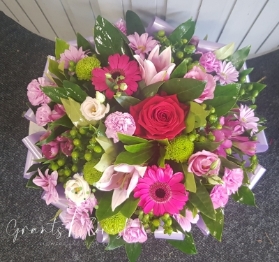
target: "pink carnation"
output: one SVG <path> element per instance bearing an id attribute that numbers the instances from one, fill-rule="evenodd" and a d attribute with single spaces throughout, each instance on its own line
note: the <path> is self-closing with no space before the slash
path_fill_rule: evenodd
<path id="1" fill-rule="evenodd" d="M 72 140 L 68 138 L 63 136 L 60 136 L 55 139 L 59 142 L 59 147 L 62 153 L 67 156 L 70 156 L 72 152 L 74 145 L 73 147 L 73 143 Z"/>
<path id="2" fill-rule="evenodd" d="M 210 73 L 218 70 L 219 66 L 219 60 L 218 60 L 213 52 L 206 52 L 205 54 L 204 52 L 200 58 L 199 63 L 205 68 L 206 72 Z"/>
<path id="3" fill-rule="evenodd" d="M 227 204 L 229 196 L 228 195 L 226 187 L 225 187 L 222 185 L 217 185 L 215 186 L 214 186 L 210 194 L 210 197 L 212 201 L 214 209 L 219 209 L 217 208 L 223 207 Z"/>
<path id="4" fill-rule="evenodd" d="M 139 219 L 138 218 L 136 219 L 129 219 L 124 230 L 118 234 L 121 236 L 123 236 L 123 240 L 128 243 L 142 243 L 146 241 L 147 239 L 147 235 L 145 230 Z"/>
<path id="5" fill-rule="evenodd" d="M 115 23 L 115 27 L 117 27 L 125 36 L 127 33 L 126 23 L 125 20 L 121 19 L 119 20 Z"/>
<path id="6" fill-rule="evenodd" d="M 194 154 L 189 158 L 188 163 L 188 172 L 194 173 L 195 175 L 200 176 L 209 175 L 207 176 L 214 175 L 218 175 L 220 167 L 220 160 L 217 155 L 213 153 L 208 151 L 203 150 Z"/>
<path id="7" fill-rule="evenodd" d="M 82 49 L 82 47 L 81 46 L 78 50 L 75 46 L 70 46 L 69 49 L 64 51 L 64 53 L 60 54 L 60 62 L 64 61 L 64 68 L 67 69 L 69 68 L 69 62 L 72 61 L 76 63 L 80 60 L 88 56 L 86 54 Z"/>
<path id="8" fill-rule="evenodd" d="M 50 118 L 53 122 L 54 121 L 59 119 L 66 114 L 63 105 L 57 104 L 53 106 L 55 107 L 54 108 L 51 113 Z"/>
<path id="9" fill-rule="evenodd" d="M 51 116 L 51 109 L 47 104 L 43 104 L 42 106 L 37 109 L 36 114 L 36 121 L 37 125 L 41 126 L 45 126 L 47 124 L 52 121 Z"/>
<path id="10" fill-rule="evenodd" d="M 48 168 L 45 172 L 45 175 L 43 175 L 39 168 L 38 170 L 39 176 L 37 176 L 33 179 L 33 183 L 38 186 L 42 187 L 44 190 L 45 191 L 46 203 L 48 206 L 50 203 L 54 203 L 58 201 L 59 200 L 59 196 L 57 191 L 56 188 L 58 175 L 57 171 L 53 171 L 49 176 L 48 171 L 49 171 Z"/>
<path id="11" fill-rule="evenodd" d="M 44 156 L 46 158 L 50 160 L 50 159 L 54 159 L 57 155 L 59 151 L 59 144 L 56 140 L 52 141 L 46 144 L 42 145 L 42 153 Z"/>
<path id="12" fill-rule="evenodd" d="M 108 138 L 113 138 L 115 144 L 119 141 L 117 133 L 120 133 L 128 135 L 133 135 L 136 129 L 136 125 L 134 120 L 132 116 L 128 113 L 124 113 L 116 111 L 108 116 L 105 121 L 106 130 L 106 134 Z"/>
<path id="13" fill-rule="evenodd" d="M 214 93 L 216 85 L 216 83 L 213 76 L 202 71 L 200 67 L 196 66 L 194 66 L 192 70 L 185 74 L 184 78 L 190 78 L 206 82 L 205 88 L 200 97 L 194 100 L 194 101 L 198 103 L 202 103 L 204 100 L 213 99 L 214 97 Z"/>
<path id="14" fill-rule="evenodd" d="M 40 78 L 32 80 L 28 85 L 27 88 L 27 95 L 29 100 L 32 105 L 37 106 L 41 104 L 46 104 L 50 103 L 51 99 L 46 95 L 45 95 L 41 89 L 42 86 L 54 86 L 54 84 L 46 80 L 45 78 L 41 77 Z"/>
<path id="15" fill-rule="evenodd" d="M 232 169 L 225 168 L 225 170 L 223 178 L 224 183 L 227 190 L 229 196 L 230 195 L 236 193 L 238 189 L 242 184 L 243 178 L 243 170 L 240 168 Z"/>

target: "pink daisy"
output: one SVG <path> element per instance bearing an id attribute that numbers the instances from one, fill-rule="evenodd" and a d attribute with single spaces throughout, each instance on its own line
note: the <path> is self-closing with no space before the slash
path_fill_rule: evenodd
<path id="1" fill-rule="evenodd" d="M 107 98 L 111 99 L 115 93 L 122 92 L 127 93 L 125 94 L 130 95 L 137 91 L 138 86 L 137 81 L 141 81 L 140 71 L 138 65 L 136 61 L 129 61 L 129 57 L 126 55 L 115 54 L 108 57 L 109 66 L 102 68 L 97 68 L 93 69 L 92 74 L 93 75 L 92 79 L 92 83 L 97 91 L 105 91 Z"/>
<path id="2" fill-rule="evenodd" d="M 224 62 L 219 61 L 219 66 L 216 73 L 215 79 L 219 81 L 221 85 L 231 84 L 229 83 L 237 82 L 239 74 L 239 73 L 236 69 L 232 64 L 231 62 L 222 61 Z"/>
<path id="3" fill-rule="evenodd" d="M 241 103 L 239 110 L 239 115 L 235 114 L 234 116 L 238 119 L 241 125 L 247 130 L 251 130 L 251 134 L 253 134 L 258 131 L 258 126 L 256 122 L 259 121 L 259 118 L 254 116 L 254 110 L 250 108 L 246 105 L 242 105 Z"/>
<path id="4" fill-rule="evenodd" d="M 75 46 L 70 46 L 68 50 L 65 50 L 65 52 L 61 54 L 60 55 L 60 62 L 64 61 L 64 68 L 67 69 L 69 68 L 69 62 L 72 61 L 76 63 L 80 60 L 86 57 L 87 57 L 86 52 L 82 50 L 82 48 L 81 46 L 78 50 Z"/>
<path id="5" fill-rule="evenodd" d="M 140 35 L 136 32 L 132 35 L 127 36 L 130 42 L 129 47 L 130 45 L 131 49 L 135 51 L 135 54 L 140 55 L 140 56 L 143 60 L 145 58 L 145 54 L 148 54 L 158 43 L 158 41 L 154 40 L 152 36 L 148 36 L 148 33 L 145 33 L 139 36 Z"/>
<path id="6" fill-rule="evenodd" d="M 148 213 L 153 210 L 154 215 L 158 216 L 162 215 L 166 213 L 172 214 L 178 214 L 185 204 L 188 199 L 188 194 L 187 194 L 184 186 L 181 182 L 184 177 L 182 173 L 178 172 L 174 174 L 172 168 L 168 165 L 164 168 L 160 168 L 156 166 L 148 167 L 143 178 L 140 179 L 138 184 L 134 190 L 134 197 L 140 198 L 139 206 L 143 208 L 144 213 Z"/>

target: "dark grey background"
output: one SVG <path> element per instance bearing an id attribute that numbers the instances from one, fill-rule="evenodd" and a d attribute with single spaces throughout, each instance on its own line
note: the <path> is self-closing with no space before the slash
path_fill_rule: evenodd
<path id="1" fill-rule="evenodd" d="M 51 232 L 51 227 L 47 224 L 57 211 L 55 207 L 46 205 L 44 201 L 40 199 L 41 190 L 25 189 L 26 181 L 22 176 L 24 169 L 27 150 L 21 142 L 22 138 L 28 134 L 28 122 L 21 115 L 27 108 L 26 86 L 31 80 L 42 75 L 47 55 L 54 53 L 54 43 L 31 33 L 23 28 L 0 12 L 0 113 L 0 238 L 0 261 L 117 261 L 127 261 L 124 248 L 120 248 L 114 251 L 104 251 L 105 245 L 94 243 L 89 251 L 85 248 L 83 241 L 70 239 L 60 224 L 55 225 L 52 232 L 47 233 L 19 234 L 14 244 L 13 236 L 9 236 L 6 231 L 7 226 L 10 221 L 17 223 L 16 227 L 21 229 L 25 227 L 40 229 L 44 228 Z M 257 207 L 249 207 L 238 204 L 231 201 L 225 208 L 225 225 L 222 243 L 220 243 L 210 236 L 206 237 L 195 227 L 193 233 L 199 254 L 190 256 L 184 254 L 170 246 L 163 240 L 155 240 L 151 237 L 144 245 L 139 261 L 237 261 L 279 261 L 279 191 L 278 138 L 279 78 L 279 50 L 261 57 L 248 61 L 248 66 L 256 68 L 251 75 L 252 81 L 256 81 L 265 76 L 266 88 L 257 100 L 258 106 L 257 113 L 267 119 L 267 127 L 266 134 L 270 147 L 267 153 L 259 155 L 260 163 L 268 170 L 253 190 L 257 201 Z M 57 231 L 61 232 L 62 237 L 56 240 Z"/>

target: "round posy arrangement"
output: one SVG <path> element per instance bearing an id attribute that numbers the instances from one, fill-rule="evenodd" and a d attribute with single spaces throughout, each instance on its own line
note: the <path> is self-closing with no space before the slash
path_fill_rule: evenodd
<path id="1" fill-rule="evenodd" d="M 255 98 L 265 86 L 260 83 L 245 82 L 252 69 L 242 69 L 249 52 L 249 46 L 233 53 L 233 43 L 213 51 L 199 50 L 199 39 L 193 36 L 196 23 L 189 19 L 170 33 L 161 30 L 151 34 L 146 33 L 139 17 L 133 11 L 127 11 L 125 23 L 122 19 L 115 26 L 102 17 L 97 18 L 94 31 L 94 44 L 77 33 L 77 45 L 71 45 L 60 39 L 56 39 L 55 58 L 49 58 L 46 75 L 32 81 L 28 86 L 27 94 L 38 125 L 45 127 L 46 131 L 36 144 L 42 151 L 43 158 L 36 161 L 40 163 L 30 167 L 29 171 L 35 171 L 28 183 L 29 187 L 43 188 L 46 203 L 58 206 L 61 201 L 67 201 L 67 207 L 62 208 L 59 217 L 72 236 L 85 240 L 88 246 L 95 239 L 108 242 L 107 250 L 124 245 L 131 262 L 139 256 L 142 244 L 152 232 L 157 237 L 170 238 L 169 243 L 186 253 L 195 253 L 195 247 L 191 232 L 191 224 L 202 223 L 216 239 L 221 240 L 224 218 L 223 210 L 230 195 L 236 201 L 253 205 L 254 197 L 248 186 L 249 182 L 248 174 L 254 171 L 258 163 L 256 155 L 257 133 L 263 129 L 262 120 L 255 116 Z M 251 101 L 249 107 L 244 101 Z"/>

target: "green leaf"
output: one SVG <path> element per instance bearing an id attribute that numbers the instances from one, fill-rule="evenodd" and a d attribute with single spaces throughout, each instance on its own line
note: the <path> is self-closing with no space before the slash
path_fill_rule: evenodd
<path id="1" fill-rule="evenodd" d="M 93 47 L 91 46 L 90 42 L 86 39 L 79 33 L 76 34 L 77 38 L 77 42 L 78 48 L 82 47 L 83 51 L 89 50 L 93 53 L 95 53 L 95 51 Z"/>
<path id="2" fill-rule="evenodd" d="M 188 114 L 185 122 L 186 126 L 186 133 L 189 133 L 193 131 L 194 130 L 196 118 L 194 113 L 190 111 L 189 112 Z"/>
<path id="3" fill-rule="evenodd" d="M 64 72 L 62 72 L 59 68 L 59 63 L 57 61 L 53 60 L 50 58 L 48 58 L 48 70 L 53 74 L 60 80 L 62 81 L 66 79 L 66 78 L 64 74 Z"/>
<path id="4" fill-rule="evenodd" d="M 170 77 L 170 79 L 175 78 L 181 78 L 186 74 L 187 70 L 187 61 L 188 63 L 187 59 L 184 59 L 175 69 L 171 74 Z"/>
<path id="5" fill-rule="evenodd" d="M 59 38 L 56 38 L 55 47 L 55 55 L 57 60 L 61 59 L 60 58 L 60 54 L 64 53 L 65 50 L 68 50 L 70 45 L 65 41 Z"/>
<path id="6" fill-rule="evenodd" d="M 125 243 L 125 248 L 127 256 L 130 262 L 136 262 L 139 257 L 141 253 L 142 247 L 140 243 Z"/>
<path id="7" fill-rule="evenodd" d="M 159 153 L 160 155 L 157 162 L 158 166 L 164 168 L 165 166 L 165 159 L 166 151 L 165 147 L 160 146 Z"/>
<path id="8" fill-rule="evenodd" d="M 33 179 L 37 176 L 39 176 L 38 170 L 37 172 L 36 172 L 31 176 L 26 185 L 27 188 L 40 189 L 42 188 L 38 186 L 33 183 Z"/>
<path id="9" fill-rule="evenodd" d="M 126 135 L 124 134 L 118 133 L 118 137 L 121 142 L 125 144 L 131 145 L 141 143 L 146 143 L 150 141 L 147 140 L 139 137 Z"/>
<path id="10" fill-rule="evenodd" d="M 42 91 L 54 102 L 60 104 L 62 104 L 61 100 L 59 99 L 64 98 L 68 98 L 67 93 L 65 89 L 61 87 L 54 87 L 44 86 L 46 87 L 41 87 Z"/>
<path id="11" fill-rule="evenodd" d="M 69 129 L 62 126 L 59 126 L 50 132 L 52 133 L 45 139 L 35 144 L 37 145 L 41 145 L 46 144 L 52 141 L 58 136 L 60 135 L 67 130 Z"/>
<path id="12" fill-rule="evenodd" d="M 39 164 L 36 163 L 34 164 L 30 167 L 29 168 L 26 173 L 28 173 L 33 172 L 38 170 L 38 168 L 39 168 L 43 165 Z"/>
<path id="13" fill-rule="evenodd" d="M 195 29 L 195 22 L 190 19 L 189 20 L 181 24 L 170 34 L 168 38 L 172 44 L 175 44 L 180 43 L 181 39 L 186 39 L 189 41 L 192 37 L 194 33 Z"/>
<path id="14" fill-rule="evenodd" d="M 196 189 L 196 184 L 194 174 L 190 172 L 188 172 L 188 168 L 187 164 L 183 163 L 182 165 L 181 163 L 182 168 L 185 178 L 185 184 L 184 182 L 186 189 L 187 190 L 191 192 L 196 193 L 197 187 Z"/>
<path id="15" fill-rule="evenodd" d="M 241 186 L 236 193 L 232 195 L 233 199 L 237 202 L 248 205 L 255 206 L 255 200 L 253 192 L 246 186 Z"/>
<path id="16" fill-rule="evenodd" d="M 135 198 L 132 196 L 131 196 L 120 206 L 122 207 L 118 210 L 127 218 L 130 218 L 132 216 L 136 209 L 138 205 L 140 199 L 139 198 Z"/>
<path id="17" fill-rule="evenodd" d="M 240 166 L 233 162 L 228 160 L 229 159 L 227 159 L 223 157 L 219 156 L 219 157 L 221 161 L 221 165 L 230 169 L 240 168 Z"/>
<path id="18" fill-rule="evenodd" d="M 233 108 L 236 103 L 237 98 L 235 98 L 235 99 L 230 96 L 221 96 L 217 97 L 214 97 L 214 99 L 205 101 L 205 104 L 210 105 L 215 108 L 215 114 L 219 117 L 225 115 Z"/>
<path id="19" fill-rule="evenodd" d="M 196 186 L 197 188 L 196 193 L 190 192 L 189 196 L 189 200 L 196 208 L 200 210 L 201 213 L 214 220 L 215 220 L 215 213 L 211 199 L 208 192 L 204 186 L 203 186 L 199 180 L 196 181 Z"/>
<path id="20" fill-rule="evenodd" d="M 166 81 L 160 81 L 145 87 L 142 90 L 142 92 L 146 99 L 147 98 L 153 96 L 157 94 L 159 89 L 164 83 Z"/>
<path id="21" fill-rule="evenodd" d="M 241 78 L 246 76 L 250 74 L 253 70 L 253 68 L 249 68 L 244 70 L 243 69 L 240 73 L 239 71 L 239 79 L 241 79 Z"/>
<path id="22" fill-rule="evenodd" d="M 85 126 L 89 125 L 90 124 L 95 124 L 95 122 L 89 121 L 84 118 L 80 110 L 80 104 L 72 99 L 71 98 L 67 99 L 61 98 L 61 101 L 69 118 L 70 118 L 72 122 L 76 127 Z"/>
<path id="23" fill-rule="evenodd" d="M 58 211 L 57 211 L 52 219 L 49 220 L 51 221 L 55 221 L 56 219 L 63 211 L 62 209 L 58 209 Z"/>
<path id="24" fill-rule="evenodd" d="M 161 90 L 166 92 L 168 95 L 177 94 L 178 100 L 181 102 L 188 102 L 193 100 L 197 98 L 201 95 L 204 90 L 205 86 L 206 83 L 194 79 L 186 78 L 174 78 L 167 81 L 161 86 Z"/>
<path id="25" fill-rule="evenodd" d="M 205 224 L 209 230 L 210 234 L 215 237 L 218 241 L 221 241 L 222 237 L 224 222 L 224 213 L 223 209 L 220 208 L 215 210 L 216 212 L 215 214 L 217 219 L 213 220 L 201 213 L 202 218 Z"/>
<path id="26" fill-rule="evenodd" d="M 124 238 L 122 238 L 117 235 L 109 235 L 109 243 L 106 247 L 105 250 L 113 250 L 124 245 L 126 242 L 122 239 Z"/>
<path id="27" fill-rule="evenodd" d="M 184 253 L 189 254 L 195 254 L 197 253 L 193 237 L 191 233 L 189 233 L 185 232 L 185 237 L 183 241 L 177 240 L 167 240 L 168 243 L 171 244 L 171 245 Z"/>
<path id="28" fill-rule="evenodd" d="M 121 97 L 114 96 L 115 99 L 124 109 L 129 110 L 131 105 L 132 106 L 135 105 L 141 102 L 142 101 L 134 97 L 130 96 L 119 96 Z"/>
<path id="29" fill-rule="evenodd" d="M 233 54 L 231 56 L 227 58 L 233 64 L 236 69 L 236 70 L 240 70 L 247 58 L 249 54 L 251 46 L 248 46 L 243 48 L 239 50 L 238 50 Z"/>
<path id="30" fill-rule="evenodd" d="M 134 12 L 130 10 L 129 9 L 126 13 L 126 19 L 127 35 L 130 35 L 135 33 L 136 32 L 140 35 L 145 33 L 145 29 L 139 16 Z"/>
<path id="31" fill-rule="evenodd" d="M 113 212 L 111 208 L 112 196 L 112 190 L 111 192 L 107 192 L 100 197 L 98 203 L 98 208 L 95 213 L 98 220 L 99 221 L 100 221 L 107 218 L 112 216 L 119 212 L 119 210 L 120 206 L 118 206 Z"/>
<path id="32" fill-rule="evenodd" d="M 87 235 L 86 239 L 85 240 L 85 244 L 88 250 L 89 248 L 90 250 L 90 247 L 92 243 L 95 239 L 96 238 L 95 235 L 89 236 Z"/>
<path id="33" fill-rule="evenodd" d="M 151 149 L 154 145 L 153 141 L 145 143 L 134 144 L 132 145 L 124 145 L 125 150 L 131 153 L 136 153 L 146 149 Z"/>
<path id="34" fill-rule="evenodd" d="M 53 122 L 50 123 L 49 128 L 52 129 L 53 129 L 58 126 L 62 126 L 67 127 L 71 129 L 73 126 L 73 124 L 67 115 L 65 115 L 63 116 L 57 120 Z"/>
<path id="35" fill-rule="evenodd" d="M 149 149 L 146 149 L 136 153 L 125 152 L 121 152 L 117 157 L 114 164 L 118 164 L 125 163 L 131 165 L 141 165 L 145 163 L 152 157 L 153 153 L 153 151 Z"/>
<path id="36" fill-rule="evenodd" d="M 231 43 L 222 47 L 217 50 L 214 51 L 215 54 L 217 59 L 222 60 L 226 59 L 228 57 L 233 54 L 235 45 L 234 43 Z"/>
<path id="37" fill-rule="evenodd" d="M 235 98 L 239 95 L 238 94 L 241 87 L 241 84 L 237 83 L 232 83 L 234 84 L 221 85 L 217 85 L 214 92 L 214 97 L 225 96 L 230 96 L 234 98 Z"/>
<path id="38" fill-rule="evenodd" d="M 78 86 L 78 85 L 66 80 L 64 80 L 63 83 L 63 85 L 67 93 L 67 96 L 71 98 L 80 103 L 84 102 L 84 101 L 86 98 L 88 96 L 86 92 L 82 90 L 80 86 Z"/>
<path id="39" fill-rule="evenodd" d="M 216 142 L 206 141 L 204 142 L 194 142 L 194 145 L 195 151 L 203 151 L 201 150 L 213 151 L 217 149 L 218 147 L 222 142 Z"/>
<path id="40" fill-rule="evenodd" d="M 131 57 L 132 57 L 132 54 L 130 49 L 123 36 L 119 30 L 117 28 L 104 18 L 100 16 L 98 16 L 95 24 L 94 31 L 95 44 L 99 54 L 101 55 L 99 57 L 104 65 L 108 63 L 108 58 L 109 56 L 117 53 L 121 55 L 125 54 Z"/>
<path id="41" fill-rule="evenodd" d="M 190 111 L 193 115 L 194 114 L 195 119 L 194 122 L 194 128 L 203 127 L 206 125 L 207 121 L 206 122 L 206 118 L 209 114 L 209 111 L 204 110 L 201 105 L 200 105 L 196 103 L 191 101 L 189 104 L 190 104 Z M 186 132 L 187 130 L 187 125 L 186 127 Z M 187 123 L 187 120 L 186 121 Z"/>

